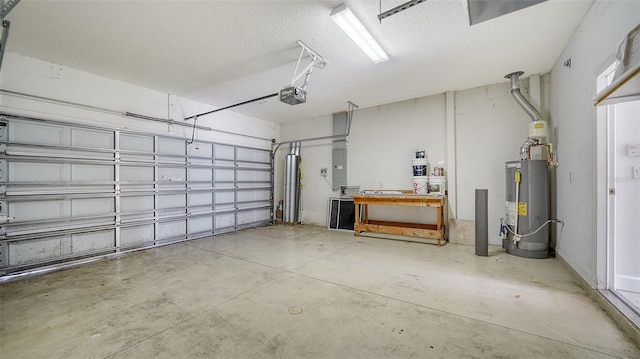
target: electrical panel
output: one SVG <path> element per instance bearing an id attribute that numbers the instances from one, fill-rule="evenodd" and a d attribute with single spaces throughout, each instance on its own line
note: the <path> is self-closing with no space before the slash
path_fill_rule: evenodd
<path id="1" fill-rule="evenodd" d="M 347 185 L 347 138 L 334 138 L 332 145 L 332 185 L 335 189 L 342 185 Z M 333 135 L 339 135 L 347 133 L 347 112 L 333 113 Z"/>

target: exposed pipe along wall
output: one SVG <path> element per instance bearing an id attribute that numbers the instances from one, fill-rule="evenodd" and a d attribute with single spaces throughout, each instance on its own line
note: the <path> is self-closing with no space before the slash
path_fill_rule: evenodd
<path id="1" fill-rule="evenodd" d="M 540 112 L 524 97 L 520 91 L 519 77 L 524 72 L 515 72 L 504 76 L 511 80 L 511 93 L 516 101 L 533 120 L 529 125 L 529 135 L 520 148 L 520 161 L 506 161 L 506 195 L 505 218 L 501 220 L 501 233 L 504 234 L 502 246 L 508 253 L 518 256 L 529 258 L 547 258 L 549 253 L 549 223 L 561 221 L 549 220 L 549 168 L 558 165 L 554 161 L 554 157 L 551 144 L 546 142 L 548 135 L 548 123 L 542 119 Z M 532 160 L 531 149 L 537 146 L 546 147 L 547 155 L 547 160 Z"/>
<path id="2" fill-rule="evenodd" d="M 273 170 L 277 152 L 283 144 L 290 144 L 289 153 L 285 156 L 283 205 L 282 212 L 282 218 L 272 218 L 272 223 L 280 219 L 284 222 L 291 223 L 302 223 L 301 212 L 301 192 L 302 186 L 301 182 L 302 176 L 301 166 L 302 160 L 300 154 L 302 142 L 309 142 L 325 140 L 342 140 L 346 143 L 349 135 L 353 112 L 359 107 L 350 101 L 347 101 L 348 108 L 344 133 L 334 133 L 333 135 L 305 138 L 298 139 L 279 142 L 272 141 L 271 161 Z M 273 179 L 275 175 L 272 169 L 272 185 L 275 183 Z M 272 203 L 276 198 L 272 192 Z"/>
<path id="3" fill-rule="evenodd" d="M 285 179 L 284 190 L 283 213 L 283 221 L 290 223 L 298 223 L 299 221 L 301 180 L 300 175 L 300 166 L 301 162 L 300 151 L 300 142 L 295 142 L 290 144 L 290 150 L 285 159 Z"/>

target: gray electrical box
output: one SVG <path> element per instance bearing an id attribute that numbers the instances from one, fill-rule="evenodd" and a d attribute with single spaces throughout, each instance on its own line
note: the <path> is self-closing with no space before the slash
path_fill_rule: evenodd
<path id="1" fill-rule="evenodd" d="M 332 147 L 332 184 L 334 188 L 347 184 L 347 143 L 346 138 L 338 138 L 333 140 Z M 333 113 L 333 134 L 336 135 L 345 134 L 347 130 L 347 112 Z"/>

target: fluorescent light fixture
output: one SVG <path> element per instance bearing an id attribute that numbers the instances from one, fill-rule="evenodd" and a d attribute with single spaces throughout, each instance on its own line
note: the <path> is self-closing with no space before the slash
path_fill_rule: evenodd
<path id="1" fill-rule="evenodd" d="M 345 4 L 344 3 L 332 9 L 331 17 L 336 24 L 369 56 L 374 63 L 378 63 L 386 61 L 390 58 L 389 57 L 366 29 Z"/>

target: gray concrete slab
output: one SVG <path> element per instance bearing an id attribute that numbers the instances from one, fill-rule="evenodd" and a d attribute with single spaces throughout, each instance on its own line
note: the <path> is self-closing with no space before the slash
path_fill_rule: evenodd
<path id="1" fill-rule="evenodd" d="M 506 357 L 513 358 L 639 358 L 640 351 L 583 292 L 568 271 L 556 259 L 536 260 L 513 257 L 496 247 L 489 248 L 489 257 L 475 257 L 474 247 L 451 244 L 442 246 L 352 236 L 349 232 L 331 231 L 320 227 L 280 225 L 243 231 L 162 247 L 0 285 L 0 358 L 270 358 L 421 358 L 425 357 L 462 358 Z"/>

